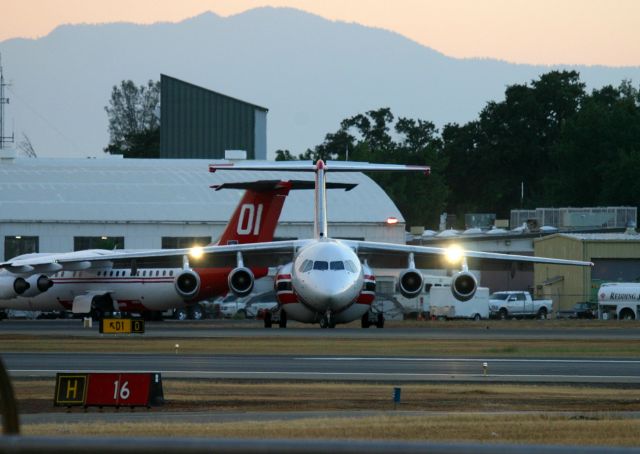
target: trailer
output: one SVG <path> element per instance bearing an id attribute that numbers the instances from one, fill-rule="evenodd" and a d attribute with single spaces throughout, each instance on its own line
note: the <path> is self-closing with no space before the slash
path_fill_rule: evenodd
<path id="1" fill-rule="evenodd" d="M 449 286 L 432 286 L 430 290 L 430 314 L 432 318 L 459 319 L 468 319 L 479 320 L 489 318 L 489 289 L 484 287 L 479 287 L 473 297 L 467 301 L 459 301 L 453 295 Z"/>

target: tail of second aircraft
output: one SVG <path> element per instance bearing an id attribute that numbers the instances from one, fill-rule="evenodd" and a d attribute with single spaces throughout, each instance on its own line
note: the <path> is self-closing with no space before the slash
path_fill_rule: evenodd
<path id="1" fill-rule="evenodd" d="M 220 245 L 252 243 L 272 241 L 285 199 L 292 187 L 291 181 L 261 181 L 246 183 L 228 183 L 212 186 L 215 190 L 226 189 L 246 189 L 245 193 L 236 208 L 226 228 L 216 243 Z"/>

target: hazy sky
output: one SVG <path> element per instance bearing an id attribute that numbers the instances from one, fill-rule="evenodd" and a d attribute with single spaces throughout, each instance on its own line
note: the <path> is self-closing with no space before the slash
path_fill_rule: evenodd
<path id="1" fill-rule="evenodd" d="M 333 20 L 339 20 L 392 30 L 450 56 L 459 57 L 491 57 L 519 63 L 544 64 L 599 64 L 617 66 L 640 65 L 640 0 L 274 0 L 26 0 L 12 1 L 2 0 L 0 8 L 0 41 L 14 37 L 38 37 L 46 35 L 58 25 L 66 23 L 95 23 L 121 21 L 148 23 L 163 21 L 175 22 L 210 10 L 225 17 L 259 6 L 288 6 L 311 12 Z"/>

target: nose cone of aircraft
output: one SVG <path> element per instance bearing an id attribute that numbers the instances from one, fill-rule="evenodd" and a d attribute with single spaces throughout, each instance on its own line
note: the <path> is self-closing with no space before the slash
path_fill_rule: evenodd
<path id="1" fill-rule="evenodd" d="M 358 280 L 358 276 L 352 273 L 328 271 L 316 271 L 307 282 L 300 296 L 317 311 L 322 312 L 330 311 L 335 312 L 339 311 L 347 307 L 352 303 L 359 293 Z"/>

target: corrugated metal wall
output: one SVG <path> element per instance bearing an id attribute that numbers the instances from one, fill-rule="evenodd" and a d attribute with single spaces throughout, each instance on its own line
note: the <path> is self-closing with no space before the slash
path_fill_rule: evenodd
<path id="1" fill-rule="evenodd" d="M 224 158 L 224 150 L 247 150 L 247 159 L 266 158 L 266 109 L 165 75 L 161 75 L 161 121 L 160 158 L 188 158 L 217 159 Z M 261 120 L 256 123 L 256 116 Z"/>
<path id="2" fill-rule="evenodd" d="M 578 239 L 560 234 L 556 234 L 536 240 L 534 246 L 536 256 L 542 256 L 591 261 L 595 264 L 595 268 L 535 264 L 534 269 L 534 279 L 537 290 L 541 287 L 549 295 L 558 294 L 558 310 L 569 309 L 577 302 L 590 300 L 592 279 L 615 280 L 616 273 L 624 280 L 631 280 L 640 276 L 640 237 L 638 241 L 626 240 L 598 240 Z M 551 282 L 557 276 L 563 276 L 562 280 Z M 549 294 L 551 288 L 555 289 Z"/>
<path id="3" fill-rule="evenodd" d="M 554 299 L 554 311 L 569 309 L 577 302 L 588 300 L 591 268 L 586 267 L 566 266 L 539 264 L 534 264 L 534 280 L 537 296 Z M 557 234 L 534 240 L 535 255 L 541 257 L 551 257 L 575 260 L 589 260 L 585 253 L 583 241 Z"/>

